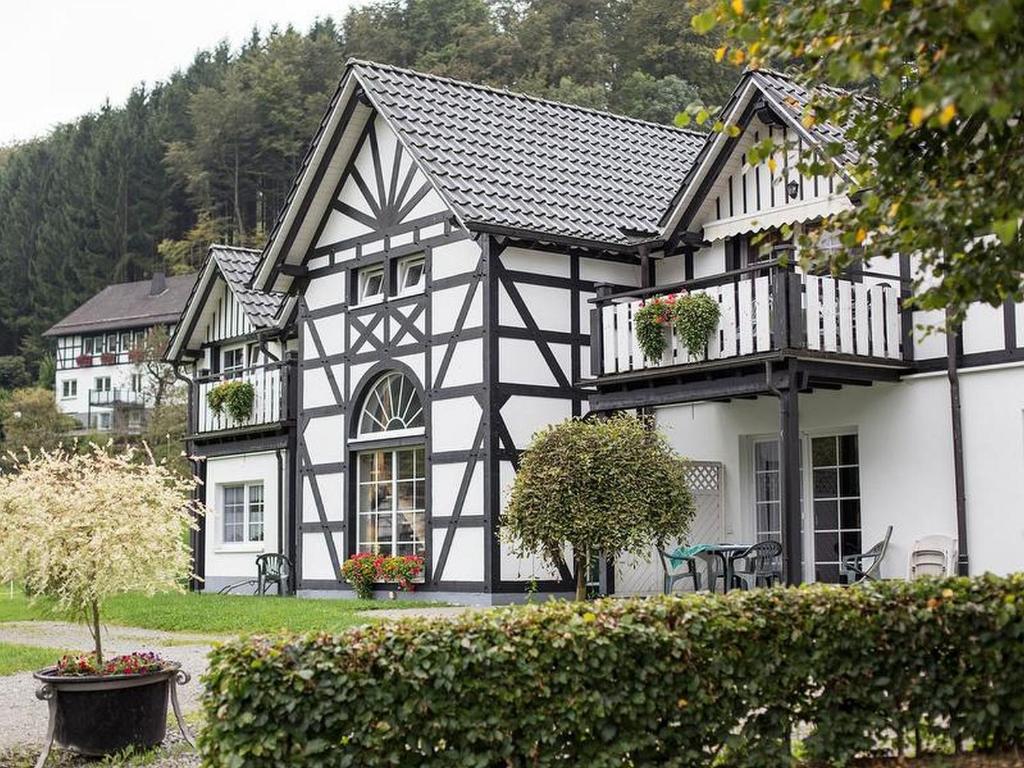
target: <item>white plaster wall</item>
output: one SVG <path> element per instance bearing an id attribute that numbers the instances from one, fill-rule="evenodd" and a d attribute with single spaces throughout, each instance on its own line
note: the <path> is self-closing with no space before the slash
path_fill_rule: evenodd
<path id="1" fill-rule="evenodd" d="M 894 525 L 890 552 L 882 570 L 886 577 L 905 577 L 908 555 L 916 539 L 929 534 L 956 535 L 948 382 L 942 375 L 919 376 L 897 383 L 800 396 L 801 434 L 825 434 L 855 428 L 859 437 L 863 538 L 865 548 L 881 538 L 888 524 Z M 961 371 L 969 548 L 972 574 L 987 571 L 1002 573 L 1024 569 L 1024 366 L 994 370 Z M 658 409 L 657 418 L 675 448 L 690 459 L 720 461 L 726 465 L 724 499 L 726 536 L 732 540 L 751 541 L 753 534 L 747 450 L 750 436 L 776 436 L 778 428 L 778 405 L 774 397 L 722 404 L 703 403 Z"/>
<path id="2" fill-rule="evenodd" d="M 240 579 L 256 576 L 255 558 L 260 554 L 279 551 L 278 518 L 279 477 L 276 452 L 259 452 L 206 459 L 206 485 L 208 512 L 205 548 L 207 578 L 214 579 L 227 577 Z M 222 485 L 262 481 L 264 488 L 264 543 L 222 544 L 221 539 Z M 282 467 L 288 467 L 287 451 L 281 450 Z"/>

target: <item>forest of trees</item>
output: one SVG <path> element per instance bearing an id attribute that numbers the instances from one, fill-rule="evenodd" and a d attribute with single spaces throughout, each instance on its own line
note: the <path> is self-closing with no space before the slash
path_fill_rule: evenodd
<path id="1" fill-rule="evenodd" d="M 349 56 L 371 59 L 664 122 L 695 100 L 721 104 L 735 82 L 735 72 L 714 62 L 715 37 L 697 37 L 689 21 L 708 1 L 666 0 L 373 0 L 337 20 L 323 19 L 305 33 L 289 29 L 256 34 L 236 49 L 225 43 L 196 55 L 189 67 L 150 87 L 138 86 L 123 105 L 105 106 L 38 139 L 0 149 L 0 356 L 21 355 L 33 377 L 47 349 L 39 333 L 108 283 L 143 278 L 159 266 L 178 273 L 196 269 L 211 241 L 258 245 L 274 222 L 294 173 Z"/>

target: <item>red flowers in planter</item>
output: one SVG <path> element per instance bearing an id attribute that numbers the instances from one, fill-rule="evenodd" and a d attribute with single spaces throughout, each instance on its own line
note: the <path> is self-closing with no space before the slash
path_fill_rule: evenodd
<path id="1" fill-rule="evenodd" d="M 141 675 L 163 670 L 167 663 L 156 654 L 151 652 L 136 652 L 110 658 L 101 667 L 97 667 L 94 654 L 87 654 L 65 655 L 59 660 L 56 670 L 58 675 L 69 676 Z"/>
<path id="2" fill-rule="evenodd" d="M 79 354 L 75 359 L 76 365 L 79 367 L 91 367 L 92 365 L 93 359 L 92 355 L 86 354 Z"/>
<path id="3" fill-rule="evenodd" d="M 372 553 L 357 553 L 346 560 L 342 566 L 342 577 L 352 585 L 358 597 L 362 599 L 371 599 L 373 595 L 374 583 L 385 582 L 397 583 L 400 590 L 411 591 L 415 588 L 413 581 L 423 570 L 424 558 L 415 555 L 399 556 L 388 556 Z"/>
<path id="4" fill-rule="evenodd" d="M 116 363 L 116 353 L 112 352 L 103 352 L 100 356 L 102 365 L 112 365 Z"/>
<path id="5" fill-rule="evenodd" d="M 141 346 L 135 346 L 128 351 L 128 356 L 130 363 L 139 364 L 144 362 L 146 358 L 146 349 Z"/>

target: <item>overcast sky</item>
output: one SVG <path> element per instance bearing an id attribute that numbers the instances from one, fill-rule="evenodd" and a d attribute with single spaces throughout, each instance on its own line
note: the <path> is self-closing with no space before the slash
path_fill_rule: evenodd
<path id="1" fill-rule="evenodd" d="M 248 36 L 254 24 L 266 31 L 274 23 L 305 29 L 318 17 L 340 18 L 348 6 L 360 4 L 352 0 L 178 0 L 155 2 L 151 0 L 0 0 L 0 145 L 44 134 L 54 125 L 100 107 L 108 97 L 113 104 L 121 104 L 135 84 L 166 79 L 174 69 L 187 67 L 197 50 L 210 48 L 226 37 L 235 47 Z"/>

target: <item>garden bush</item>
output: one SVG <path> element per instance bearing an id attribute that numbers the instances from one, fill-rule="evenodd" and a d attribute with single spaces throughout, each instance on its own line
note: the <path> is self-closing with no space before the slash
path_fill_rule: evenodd
<path id="1" fill-rule="evenodd" d="M 342 634 L 239 640 L 215 649 L 207 675 L 201 750 L 208 766 L 700 766 L 771 766 L 791 764 L 790 734 L 799 733 L 804 759 L 839 765 L 882 744 L 912 743 L 915 730 L 948 745 L 967 743 L 979 751 L 1019 746 L 1024 736 L 1024 576 L 883 583 L 847 589 L 826 586 L 734 592 L 724 597 L 693 596 L 580 603 L 561 602 L 465 615 L 455 620 L 413 620 L 354 629 Z"/>

